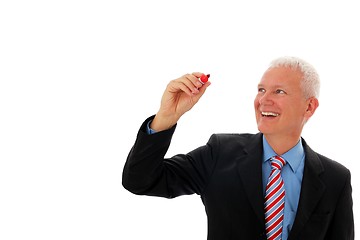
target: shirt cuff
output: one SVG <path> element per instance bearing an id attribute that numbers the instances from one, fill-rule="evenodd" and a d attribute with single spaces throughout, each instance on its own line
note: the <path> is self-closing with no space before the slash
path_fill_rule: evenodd
<path id="1" fill-rule="evenodd" d="M 152 134 L 156 133 L 157 131 L 154 130 L 150 128 L 150 124 L 152 121 L 151 119 L 147 124 L 147 132 L 149 135 Z"/>

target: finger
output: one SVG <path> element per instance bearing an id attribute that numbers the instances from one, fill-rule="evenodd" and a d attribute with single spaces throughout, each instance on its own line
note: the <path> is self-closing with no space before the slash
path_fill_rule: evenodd
<path id="1" fill-rule="evenodd" d="M 211 82 L 207 81 L 209 82 L 207 82 L 200 88 L 199 89 L 199 95 L 202 96 L 205 92 L 207 88 L 211 85 Z"/>
<path id="2" fill-rule="evenodd" d="M 189 90 L 192 94 L 196 94 L 200 91 L 198 91 L 198 86 L 194 84 L 196 77 L 193 76 L 189 74 L 187 74 L 177 79 L 173 80 L 173 87 L 180 88 L 181 86 L 181 90 L 182 90 L 188 94 L 189 92 Z M 187 91 L 184 87 L 185 86 L 189 89 Z M 173 91 L 176 91 L 176 89 L 173 89 Z M 184 86 L 182 86 L 183 84 Z"/>
<path id="3" fill-rule="evenodd" d="M 206 81 L 207 83 L 209 76 L 210 78 L 210 74 L 205 74 L 201 72 L 193 72 L 195 73 L 191 73 L 196 77 L 197 77 L 199 83 L 200 81 L 201 85 L 200 88 Z"/>
<path id="4" fill-rule="evenodd" d="M 199 89 L 199 93 L 198 94 L 194 94 L 193 96 L 194 102 L 196 102 L 197 103 L 203 95 L 205 92 L 207 88 L 207 87 L 212 83 L 208 82 L 206 83 Z"/>
<path id="5" fill-rule="evenodd" d="M 196 94 L 200 91 L 191 84 L 193 83 L 190 83 L 186 84 L 187 80 L 180 78 L 181 79 L 177 79 L 170 82 L 169 86 L 169 90 L 170 92 L 175 93 L 181 91 L 185 93 L 190 96 L 194 95 L 192 94 Z"/>
<path id="6" fill-rule="evenodd" d="M 197 93 L 198 92 L 198 88 L 202 86 L 202 85 L 198 80 L 198 78 L 191 74 L 186 74 L 188 75 L 184 75 L 182 79 L 180 79 L 193 93 Z"/>
<path id="7" fill-rule="evenodd" d="M 192 75 L 193 75 L 198 78 L 199 78 L 203 75 L 205 74 L 201 72 L 193 72 Z"/>
<path id="8" fill-rule="evenodd" d="M 188 74 L 184 75 L 185 78 L 192 83 L 193 87 L 197 89 L 201 87 L 202 85 L 202 84 L 199 80 L 199 74 L 201 77 L 202 73 L 194 73 L 197 75 L 192 74 Z M 187 85 L 190 87 L 189 84 L 190 84 L 189 81 Z"/>
<path id="9" fill-rule="evenodd" d="M 192 74 L 187 74 L 183 76 L 188 80 L 188 81 L 192 83 L 193 87 L 197 89 L 202 86 L 201 82 L 199 82 L 199 78 L 196 76 Z"/>

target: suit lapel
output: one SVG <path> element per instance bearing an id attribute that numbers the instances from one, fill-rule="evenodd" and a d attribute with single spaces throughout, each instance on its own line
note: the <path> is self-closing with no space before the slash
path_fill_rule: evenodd
<path id="1" fill-rule="evenodd" d="M 322 164 L 319 159 L 316 153 L 311 149 L 307 145 L 303 139 L 303 144 L 305 152 L 305 164 L 300 197 L 297 212 L 292 229 L 289 236 L 289 240 L 292 239 L 297 239 L 298 235 L 302 230 L 322 196 L 325 190 L 325 186 L 319 176 L 324 170 Z"/>
<path id="2" fill-rule="evenodd" d="M 265 226 L 264 213 L 263 191 L 262 180 L 262 156 L 263 152 L 262 141 L 262 134 L 256 134 L 250 141 L 248 146 L 244 148 L 245 155 L 238 159 L 238 169 L 239 175 L 242 181 L 246 193 L 256 215 L 257 215 L 261 225 Z"/>

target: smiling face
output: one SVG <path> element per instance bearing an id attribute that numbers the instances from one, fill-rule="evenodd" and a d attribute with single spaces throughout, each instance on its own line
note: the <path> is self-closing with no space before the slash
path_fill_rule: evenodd
<path id="1" fill-rule="evenodd" d="M 293 139 L 299 139 L 304 125 L 315 111 L 318 105 L 317 99 L 313 97 L 306 99 L 301 85 L 302 78 L 302 74 L 299 70 L 295 70 L 288 67 L 277 67 L 266 70 L 258 86 L 258 93 L 254 101 L 255 110 L 257 123 L 259 131 L 263 133 L 267 137 L 279 137 Z"/>

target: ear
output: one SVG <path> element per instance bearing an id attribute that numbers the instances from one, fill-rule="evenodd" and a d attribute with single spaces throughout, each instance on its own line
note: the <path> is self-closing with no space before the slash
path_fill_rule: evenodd
<path id="1" fill-rule="evenodd" d="M 315 112 L 319 105 L 319 103 L 318 99 L 314 97 L 309 97 L 311 98 L 307 99 L 307 107 L 305 115 L 305 116 L 308 120 Z"/>

